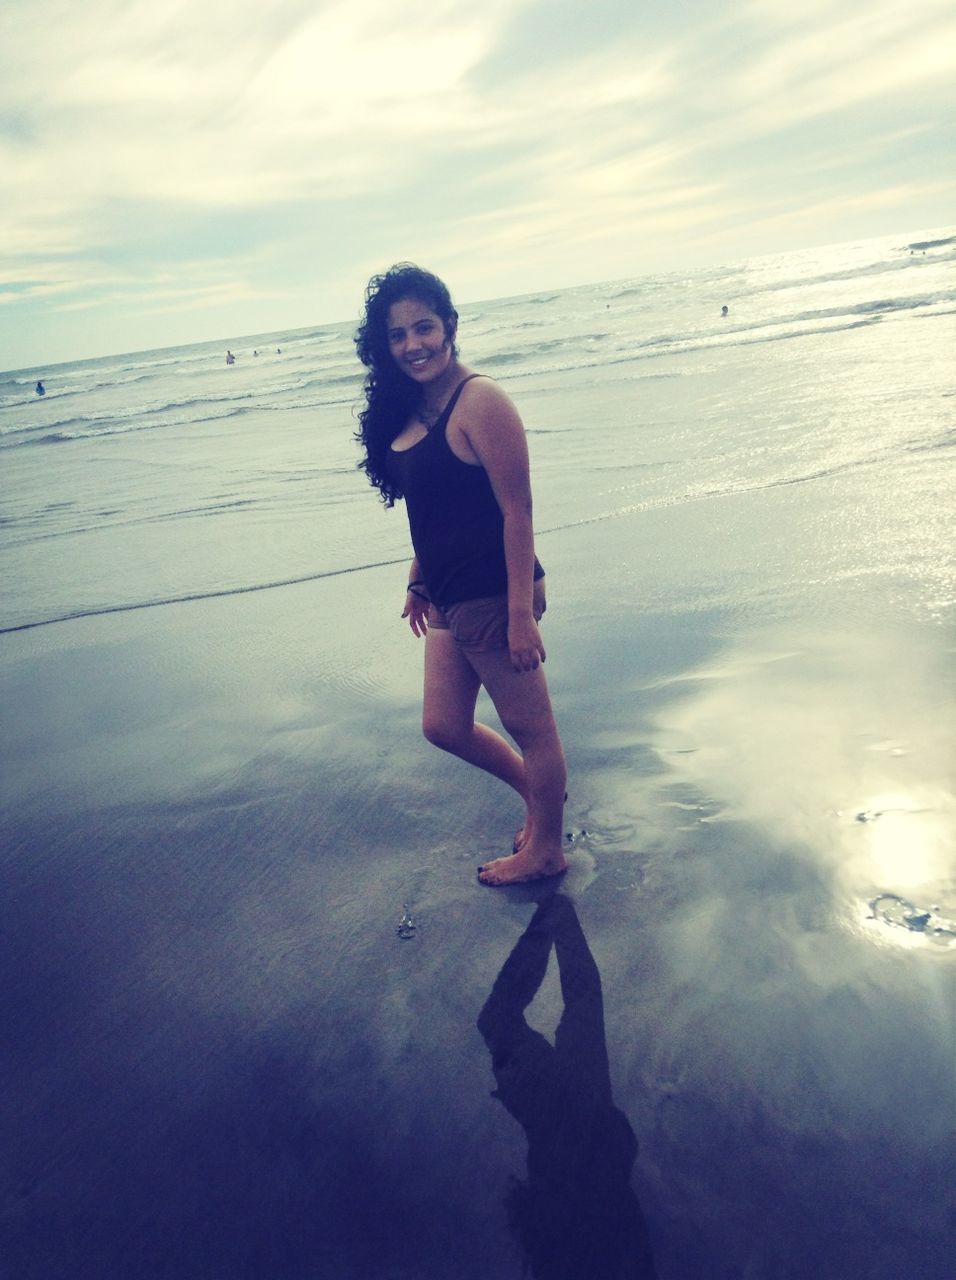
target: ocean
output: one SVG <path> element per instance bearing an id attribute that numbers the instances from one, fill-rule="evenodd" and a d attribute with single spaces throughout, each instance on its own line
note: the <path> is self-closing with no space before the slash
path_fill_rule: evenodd
<path id="1" fill-rule="evenodd" d="M 477 884 L 475 866 L 508 850 L 523 811 L 512 792 L 425 743 L 420 733 L 421 647 L 400 617 L 410 548 L 403 507 L 386 510 L 356 467 L 355 414 L 362 388 L 350 321 L 0 374 L 0 689 L 3 1057 L 2 1267 L 23 1280 L 558 1280 L 890 1280 L 951 1270 L 951 1148 L 956 940 L 953 473 L 956 232 L 942 229 L 460 306 L 461 359 L 500 380 L 523 416 L 531 453 L 537 552 L 547 572 L 546 672 L 569 764 L 566 877 L 498 891 Z"/>
<path id="2" fill-rule="evenodd" d="M 895 492 L 940 464 L 952 424 L 953 236 L 935 232 L 931 238 L 897 237 L 787 254 L 682 275 L 673 273 L 462 306 L 460 330 L 461 358 L 498 379 L 519 405 L 532 441 L 538 534 L 596 520 L 626 520 L 654 507 L 886 468 Z M 406 555 L 407 537 L 400 511 L 385 522 L 355 473 L 354 414 L 362 383 L 349 321 L 300 331 L 265 334 L 0 374 L 0 447 L 5 475 L 0 548 L 5 564 L 0 611 L 3 629 L 345 572 Z M 925 610 L 950 597 L 949 556 L 923 532 L 920 572 L 939 586 L 922 600 Z M 878 527 L 865 563 L 833 566 L 835 572 L 870 574 L 897 561 L 899 544 L 883 545 Z M 33 392 L 42 377 L 47 395 Z"/>

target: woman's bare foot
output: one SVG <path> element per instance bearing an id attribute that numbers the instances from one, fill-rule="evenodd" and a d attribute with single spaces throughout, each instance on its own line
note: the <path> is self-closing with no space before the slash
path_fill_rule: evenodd
<path id="1" fill-rule="evenodd" d="M 542 856 L 532 848 L 525 846 L 516 853 L 497 859 L 478 868 L 478 879 L 483 884 L 495 887 L 532 881 L 562 874 L 568 867 L 568 863 L 562 851 L 553 854 Z"/>
<path id="2" fill-rule="evenodd" d="M 516 832 L 513 840 L 512 853 L 517 854 L 524 846 L 528 842 L 529 836 L 528 828 L 530 823 L 530 819 L 526 818 L 525 824 L 520 828 Z M 564 793 L 564 801 L 566 804 L 568 797 L 567 792 Z"/>

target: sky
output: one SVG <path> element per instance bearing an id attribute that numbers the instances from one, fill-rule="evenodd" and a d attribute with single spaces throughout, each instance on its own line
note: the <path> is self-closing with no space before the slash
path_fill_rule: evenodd
<path id="1" fill-rule="evenodd" d="M 846 240 L 944 227 L 956 220 L 956 171 L 948 126 L 956 81 L 956 9 L 951 0 L 429 0 L 413 5 L 377 0 L 5 0 L 0 8 L 0 368 L 10 369 L 358 318 L 368 277 L 398 260 L 413 260 L 446 278 L 458 303 L 683 269 Z"/>

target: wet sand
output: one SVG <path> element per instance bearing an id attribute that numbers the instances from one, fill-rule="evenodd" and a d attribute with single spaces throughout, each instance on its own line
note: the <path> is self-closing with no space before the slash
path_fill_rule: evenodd
<path id="1" fill-rule="evenodd" d="M 478 863 L 506 848 L 521 812 L 502 787 L 428 747 L 418 734 L 420 658 L 400 622 L 393 568 L 231 598 L 82 620 L 3 637 L 4 822 L 4 1270 L 19 1279 L 518 1280 L 526 1254 L 536 1276 L 851 1280 L 944 1274 L 947 1249 L 946 1142 L 952 1116 L 952 898 L 945 899 L 952 805 L 945 635 L 906 610 L 827 586 L 790 597 L 761 562 L 701 563 L 699 511 L 648 512 L 631 547 L 610 524 L 549 535 L 540 546 L 552 586 L 547 628 L 550 679 L 569 757 L 571 872 L 555 884 L 491 891 L 475 882 Z M 783 492 L 736 503 L 738 542 L 786 515 Z M 877 894 L 911 905 L 872 919 Z"/>

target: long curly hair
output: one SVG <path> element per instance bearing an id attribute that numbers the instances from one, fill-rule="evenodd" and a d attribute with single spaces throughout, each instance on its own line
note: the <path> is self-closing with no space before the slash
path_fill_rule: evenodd
<path id="1" fill-rule="evenodd" d="M 371 278 L 366 289 L 364 317 L 354 336 L 358 357 L 368 370 L 364 383 L 365 406 L 358 414 L 360 429 L 354 436 L 366 452 L 357 465 L 365 472 L 371 485 L 378 489 L 386 506 L 390 507 L 403 495 L 388 476 L 387 461 L 389 446 L 422 401 L 423 389 L 399 369 L 390 352 L 388 340 L 388 313 L 393 303 L 411 298 L 427 306 L 441 318 L 455 357 L 459 352 L 453 341 L 457 315 L 448 289 L 438 277 L 410 263 L 400 263 Z"/>

